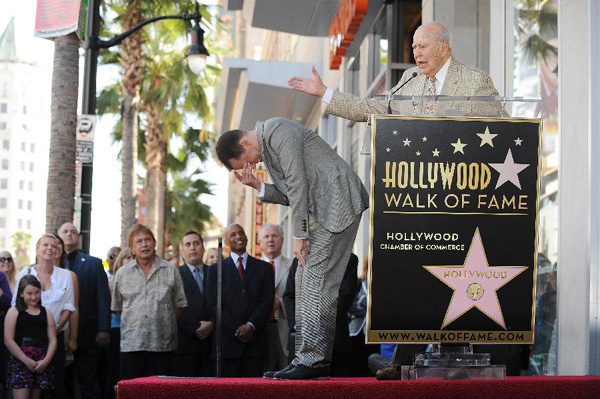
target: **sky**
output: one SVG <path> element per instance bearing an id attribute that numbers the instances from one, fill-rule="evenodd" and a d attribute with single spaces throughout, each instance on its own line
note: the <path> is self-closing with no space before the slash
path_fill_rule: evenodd
<path id="1" fill-rule="evenodd" d="M 112 116 L 99 117 L 95 133 L 91 233 L 90 253 L 103 259 L 110 247 L 119 244 L 120 234 L 120 204 L 121 166 L 118 157 L 121 144 L 112 142 L 111 133 L 118 117 Z M 50 93 L 51 84 L 53 53 L 53 43 L 49 40 L 33 37 L 36 4 L 35 0 L 16 1 L 12 0 L 0 0 L 0 30 L 4 30 L 11 17 L 15 16 L 16 39 L 18 56 L 36 63 L 39 67 L 39 73 L 47 77 L 44 85 L 38 89 Z M 190 165 L 190 171 L 199 166 L 205 172 L 199 177 L 213 184 L 213 196 L 203 195 L 200 200 L 211 207 L 212 211 L 221 222 L 226 225 L 227 211 L 227 171 L 210 159 L 203 165 Z M 99 92 L 105 85 L 113 83 L 118 77 L 118 70 L 113 67 L 101 66 L 98 71 L 97 84 Z M 36 219 L 44 218 L 45 205 L 38 205 Z M 45 176 L 40 176 L 40 180 L 35 183 L 46 185 Z M 41 235 L 43 231 L 32 232 L 34 237 Z M 83 70 L 83 59 L 80 64 L 80 78 Z M 47 127 L 47 140 L 49 142 L 50 126 Z M 138 167 L 138 174 L 143 174 L 143 168 Z"/>

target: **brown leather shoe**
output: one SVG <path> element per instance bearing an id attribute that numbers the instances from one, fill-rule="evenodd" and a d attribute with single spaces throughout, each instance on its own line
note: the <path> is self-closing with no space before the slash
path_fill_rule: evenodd
<path id="1" fill-rule="evenodd" d="M 399 364 L 391 363 L 383 369 L 376 371 L 376 380 L 401 380 L 401 365 Z"/>

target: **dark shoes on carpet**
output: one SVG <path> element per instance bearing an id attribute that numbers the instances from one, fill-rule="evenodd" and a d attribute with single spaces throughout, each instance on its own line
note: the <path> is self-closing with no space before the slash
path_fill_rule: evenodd
<path id="1" fill-rule="evenodd" d="M 331 370 L 329 366 L 323 367 L 309 367 L 299 364 L 295 366 L 288 370 L 283 370 L 274 374 L 274 379 L 289 380 L 326 380 L 330 379 Z"/>
<path id="2" fill-rule="evenodd" d="M 376 376 L 376 380 L 401 380 L 401 365 L 392 363 L 383 369 L 377 371 Z"/>
<path id="3" fill-rule="evenodd" d="M 263 374 L 263 378 L 269 379 L 273 379 L 275 375 L 276 374 L 282 372 L 286 372 L 294 368 L 295 367 L 293 363 L 290 363 L 290 364 L 281 370 L 279 371 L 268 371 Z"/>

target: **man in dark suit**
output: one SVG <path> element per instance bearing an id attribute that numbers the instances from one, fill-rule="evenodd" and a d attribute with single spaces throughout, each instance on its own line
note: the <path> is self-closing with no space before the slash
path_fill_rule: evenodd
<path id="1" fill-rule="evenodd" d="M 210 376 L 214 373 L 210 357 L 211 337 L 213 326 L 208 310 L 208 306 L 205 299 L 207 266 L 203 264 L 204 245 L 200 236 L 196 231 L 189 231 L 182 237 L 181 251 L 185 264 L 179 268 L 183 283 L 188 305 L 177 320 L 177 330 L 178 334 L 177 349 L 173 358 L 172 375 L 186 377 Z"/>
<path id="2" fill-rule="evenodd" d="M 296 357 L 291 365 L 278 372 L 265 372 L 265 378 L 290 379 L 328 379 L 331 372 L 330 366 L 334 340 L 337 299 L 341 282 L 356 236 L 363 211 L 368 207 L 368 195 L 359 177 L 345 161 L 316 133 L 296 122 L 282 118 L 273 118 L 263 122 L 257 122 L 255 131 L 234 130 L 224 133 L 219 139 L 216 149 L 219 159 L 228 169 L 233 170 L 240 182 L 256 190 L 258 198 L 263 202 L 275 203 L 290 206 L 290 221 L 293 227 L 293 253 L 303 267 L 297 269 L 296 278 L 297 296 L 296 300 L 297 314 Z M 274 184 L 261 183 L 253 174 L 256 164 L 263 161 Z"/>
<path id="3" fill-rule="evenodd" d="M 350 372 L 350 342 L 348 312 L 353 302 L 358 283 L 357 272 L 358 259 L 356 255 L 352 253 L 348 262 L 340 287 L 337 305 L 337 311 L 335 335 L 331 365 L 331 376 L 336 377 L 348 377 Z M 292 358 L 294 355 L 294 346 L 291 336 L 295 335 L 295 330 L 296 326 L 295 319 L 295 276 L 298 265 L 298 260 L 294 259 L 290 268 L 284 294 L 283 295 L 284 306 L 288 315 L 288 324 L 290 332 L 290 340 L 291 344 L 289 348 Z"/>
<path id="4" fill-rule="evenodd" d="M 267 351 L 266 335 L 264 329 L 270 318 L 274 302 L 274 277 L 272 268 L 270 264 L 250 256 L 246 251 L 248 239 L 242 227 L 236 223 L 227 227 L 225 231 L 225 243 L 231 248 L 231 256 L 225 259 L 222 264 L 223 269 L 222 274 L 223 293 L 222 302 L 222 346 L 221 350 L 223 359 L 222 377 L 261 377 L 263 361 Z M 216 322 L 217 298 L 217 265 L 212 265 L 208 270 L 207 289 L 207 298 L 212 321 Z"/>
<path id="5" fill-rule="evenodd" d="M 103 348 L 108 345 L 110 338 L 110 297 L 107 276 L 102 265 L 101 259 L 86 254 L 78 250 L 79 242 L 79 233 L 76 227 L 71 223 L 64 223 L 57 232 L 64 242 L 67 255 L 66 262 L 66 267 L 77 275 L 79 283 L 79 299 L 78 308 L 79 318 L 77 348 L 74 352 L 74 368 L 79 384 L 82 398 L 98 399 L 100 396 L 97 367 L 98 359 L 98 348 Z"/>

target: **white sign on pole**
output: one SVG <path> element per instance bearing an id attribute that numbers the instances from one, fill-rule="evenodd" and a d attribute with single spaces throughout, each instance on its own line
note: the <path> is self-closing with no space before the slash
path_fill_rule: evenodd
<path id="1" fill-rule="evenodd" d="M 89 163 L 93 162 L 93 144 L 96 120 L 96 115 L 81 115 L 78 117 L 77 128 L 76 160 L 85 163 Z"/>

